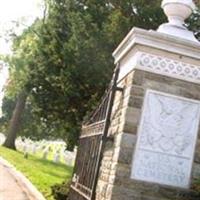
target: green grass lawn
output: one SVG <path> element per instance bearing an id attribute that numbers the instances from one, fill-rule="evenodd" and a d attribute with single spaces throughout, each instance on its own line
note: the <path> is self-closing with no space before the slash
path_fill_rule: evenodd
<path id="1" fill-rule="evenodd" d="M 15 151 L 10 150 L 1 146 L 0 147 L 0 156 L 1 156 L 8 161 L 13 165 L 27 177 L 37 188 L 44 195 L 47 200 L 52 200 L 53 198 L 51 194 L 51 186 L 52 186 L 57 183 L 62 183 L 63 181 L 70 180 L 72 172 L 72 168 L 60 163 L 54 163 L 51 161 L 45 160 L 32 155 L 29 155 L 28 159 L 24 159 L 23 153 Z"/>

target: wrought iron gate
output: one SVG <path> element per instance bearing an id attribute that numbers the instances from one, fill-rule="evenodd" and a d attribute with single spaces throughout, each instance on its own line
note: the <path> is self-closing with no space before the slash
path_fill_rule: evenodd
<path id="1" fill-rule="evenodd" d="M 110 120 L 114 98 L 116 90 L 120 90 L 122 89 L 117 87 L 117 82 L 119 71 L 119 65 L 117 65 L 109 88 L 102 99 L 101 104 L 97 108 L 92 114 L 89 120 L 83 124 L 82 128 L 82 132 L 79 141 L 79 145 L 75 165 L 74 172 L 68 198 L 70 200 L 95 200 L 95 195 L 96 187 L 98 179 L 99 171 L 104 149 L 105 143 L 107 139 L 108 129 L 110 124 Z"/>

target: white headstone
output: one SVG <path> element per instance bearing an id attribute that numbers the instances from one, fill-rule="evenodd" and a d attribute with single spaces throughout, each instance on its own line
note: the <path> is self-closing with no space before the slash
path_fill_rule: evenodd
<path id="1" fill-rule="evenodd" d="M 54 156 L 54 162 L 58 163 L 59 161 L 60 163 L 60 152 L 57 150 Z"/>
<path id="2" fill-rule="evenodd" d="M 200 102 L 185 98 L 149 90 L 146 95 L 144 103 L 142 116 L 138 133 L 138 138 L 134 156 L 132 169 L 131 178 L 144 181 L 184 188 L 189 188 L 191 172 L 198 129 L 200 116 Z"/>
<path id="3" fill-rule="evenodd" d="M 23 150 L 23 152 L 27 152 L 27 144 L 24 143 Z"/>
<path id="4" fill-rule="evenodd" d="M 5 142 L 5 137 L 1 132 L 0 135 L 0 145 L 3 144 L 4 140 Z"/>
<path id="5" fill-rule="evenodd" d="M 33 144 L 32 149 L 32 153 L 35 154 L 36 152 L 37 147 L 36 144 Z"/>
<path id="6" fill-rule="evenodd" d="M 47 159 L 49 151 L 47 147 L 43 152 L 43 159 Z"/>

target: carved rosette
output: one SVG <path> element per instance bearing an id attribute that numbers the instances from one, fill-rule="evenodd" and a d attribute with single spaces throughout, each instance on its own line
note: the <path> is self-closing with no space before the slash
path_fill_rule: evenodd
<path id="1" fill-rule="evenodd" d="M 139 53 L 137 57 L 138 62 L 136 67 L 135 68 L 163 75 L 188 81 L 198 83 L 200 83 L 200 67 L 196 65 L 193 65 L 186 63 L 170 59 L 165 57 L 157 56 L 152 54 L 144 53 Z"/>

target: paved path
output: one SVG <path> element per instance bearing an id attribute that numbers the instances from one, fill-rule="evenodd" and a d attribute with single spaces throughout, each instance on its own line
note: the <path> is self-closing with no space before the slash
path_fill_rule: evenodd
<path id="1" fill-rule="evenodd" d="M 29 199 L 26 194 L 22 189 L 20 186 L 20 183 L 10 174 L 8 169 L 5 167 L 1 165 L 0 166 L 0 200 L 29 200 Z"/>
<path id="2" fill-rule="evenodd" d="M 44 198 L 30 182 L 31 181 L 29 181 L 11 165 L 6 161 L 0 157 L 0 200 L 45 200 Z"/>

